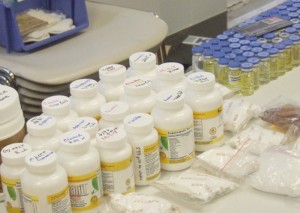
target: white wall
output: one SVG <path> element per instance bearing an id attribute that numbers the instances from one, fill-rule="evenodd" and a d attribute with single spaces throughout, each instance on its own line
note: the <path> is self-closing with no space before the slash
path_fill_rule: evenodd
<path id="1" fill-rule="evenodd" d="M 203 21 L 209 18 L 226 11 L 226 0 L 87 0 L 91 1 L 131 8 L 136 9 L 152 12 L 154 12 L 160 16 L 168 25 L 169 29 L 169 35 L 170 35 L 188 27 Z"/>

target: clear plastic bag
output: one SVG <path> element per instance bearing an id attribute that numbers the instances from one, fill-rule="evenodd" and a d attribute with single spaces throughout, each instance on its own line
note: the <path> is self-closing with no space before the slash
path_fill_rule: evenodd
<path id="1" fill-rule="evenodd" d="M 207 174 L 203 172 L 196 171 L 192 169 L 189 169 L 176 176 L 173 176 L 165 180 L 161 180 L 155 181 L 153 185 L 159 189 L 168 193 L 172 196 L 174 196 L 178 199 L 182 200 L 186 202 L 191 202 L 203 204 L 210 202 L 214 199 L 229 193 L 239 187 L 238 184 L 228 180 Z"/>
<path id="2" fill-rule="evenodd" d="M 244 129 L 250 120 L 259 114 L 260 110 L 259 106 L 252 104 L 249 103 L 244 100 L 225 100 L 223 106 L 223 111 L 224 129 L 231 132 L 236 133 Z"/>
<path id="3" fill-rule="evenodd" d="M 300 150 L 290 150 L 285 147 L 281 146 L 271 148 L 262 154 L 259 160 L 260 169 L 249 177 L 248 182 L 252 187 L 261 191 L 294 197 L 300 197 Z"/>
<path id="4" fill-rule="evenodd" d="M 246 140 L 238 149 L 234 149 L 227 145 L 209 150 L 202 153 L 202 154 L 198 155 L 192 166 L 194 169 L 198 168 L 203 169 L 209 174 L 224 178 L 231 180 L 235 182 L 240 182 L 244 180 L 248 175 L 256 171 L 258 167 L 257 157 L 249 153 L 248 152 L 248 146 L 249 140 Z"/>

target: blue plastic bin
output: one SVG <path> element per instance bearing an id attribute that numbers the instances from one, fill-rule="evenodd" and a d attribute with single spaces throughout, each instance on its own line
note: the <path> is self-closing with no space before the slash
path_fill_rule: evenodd
<path id="1" fill-rule="evenodd" d="M 5 4 L 0 0 L 0 45 L 6 47 L 7 52 L 13 51 L 20 52 L 24 52 L 36 49 L 43 46 L 51 43 L 58 40 L 72 35 L 88 27 L 89 24 L 85 0 L 26 0 L 16 3 Z M 72 18 L 75 28 L 65 32 L 59 34 L 53 35 L 49 38 L 41 41 L 25 44 L 23 42 L 18 26 L 16 19 L 16 15 L 30 9 L 43 9 L 49 11 L 58 11 L 66 15 L 67 18 Z"/>

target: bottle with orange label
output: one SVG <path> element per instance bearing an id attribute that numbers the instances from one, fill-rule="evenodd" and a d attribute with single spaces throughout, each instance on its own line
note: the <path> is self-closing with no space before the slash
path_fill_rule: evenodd
<path id="1" fill-rule="evenodd" d="M 72 130 L 64 133 L 60 138 L 61 147 L 58 153 L 58 158 L 60 163 L 66 171 L 68 176 L 69 189 L 70 193 L 72 210 L 73 212 L 88 213 L 95 213 L 99 212 L 100 203 L 100 199 L 102 195 L 102 181 L 100 165 L 100 160 L 98 152 L 95 147 L 91 146 L 89 133 L 81 130 Z"/>
<path id="2" fill-rule="evenodd" d="M 222 95 L 219 90 L 215 88 L 215 78 L 213 74 L 206 72 L 200 72 L 198 73 L 194 73 L 188 76 L 187 80 L 186 103 L 191 107 L 193 111 L 194 125 L 194 130 L 196 147 L 196 151 L 205 151 L 211 148 L 222 145 L 223 140 L 224 136 L 224 127 L 222 115 L 223 103 Z"/>

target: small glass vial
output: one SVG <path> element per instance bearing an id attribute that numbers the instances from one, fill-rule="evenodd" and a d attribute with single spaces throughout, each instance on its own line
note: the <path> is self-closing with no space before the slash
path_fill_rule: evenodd
<path id="1" fill-rule="evenodd" d="M 269 43 L 264 43 L 260 46 L 263 48 L 263 51 L 267 51 L 268 49 L 273 48 L 273 44 Z"/>
<path id="2" fill-rule="evenodd" d="M 225 57 L 225 54 L 223 52 L 219 51 L 215 51 L 213 55 L 214 61 L 215 59 L 214 63 L 214 67 L 215 65 L 213 73 L 216 75 L 216 74 L 218 67 L 218 62 L 220 59 Z"/>
<path id="3" fill-rule="evenodd" d="M 90 134 L 90 139 L 91 145 L 97 148 L 96 135 L 99 129 L 98 128 L 98 122 L 95 118 L 89 117 L 80 117 L 76 119 L 71 123 L 69 125 L 69 130 L 85 131 Z"/>
<path id="4" fill-rule="evenodd" d="M 193 160 L 195 153 L 194 128 L 193 125 L 193 111 L 189 106 L 185 104 L 184 95 L 182 91 L 176 90 L 171 90 L 169 91 L 164 91 L 158 94 L 157 99 L 157 103 L 151 114 L 154 120 L 154 125 L 157 130 L 159 135 L 160 149 L 160 160 L 162 169 L 169 171 L 178 171 L 190 167 L 193 162 Z"/>
<path id="5" fill-rule="evenodd" d="M 259 58 L 255 57 L 250 57 L 252 58 L 248 58 L 247 62 L 251 63 L 253 66 L 253 70 L 252 70 L 254 78 L 254 85 L 253 83 L 254 90 L 257 90 L 259 88 L 260 84 L 259 80 L 260 78 L 260 64 L 259 66 L 260 61 Z"/>
<path id="6" fill-rule="evenodd" d="M 57 156 L 55 152 L 47 150 L 36 150 L 27 155 L 25 159 L 26 168 L 24 172 L 21 176 L 21 187 L 23 194 L 23 199 L 25 212 L 33 213 L 56 213 L 61 212 L 61 210 L 65 213 L 72 213 L 71 206 L 67 175 L 65 170 L 58 164 L 57 160 Z"/>
<path id="7" fill-rule="evenodd" d="M 70 193 L 72 210 L 73 212 L 88 213 L 95 213 L 99 212 L 100 198 L 103 194 L 102 185 L 102 181 L 100 163 L 99 153 L 95 147 L 91 146 L 89 133 L 81 130 L 72 130 L 64 133 L 60 138 L 60 149 L 58 153 L 58 160 L 60 164 L 66 171 L 68 178 L 69 191 Z"/>
<path id="8" fill-rule="evenodd" d="M 107 102 L 113 101 L 117 101 L 122 94 L 124 94 L 124 91 L 123 84 L 126 78 L 126 67 L 120 64 L 112 64 L 101 67 L 99 70 L 99 77 L 100 81 L 98 83 L 98 88 L 100 93 L 103 94 Z"/>
<path id="9" fill-rule="evenodd" d="M 203 70 L 208 72 L 212 72 L 213 74 L 214 66 L 213 51 L 211 50 L 205 50 L 203 53 Z"/>
<path id="10" fill-rule="evenodd" d="M 293 67 L 292 62 L 292 47 L 293 43 L 290 39 L 286 39 L 282 42 L 285 46 L 285 71 L 288 72 L 286 71 L 291 71 Z"/>
<path id="11" fill-rule="evenodd" d="M 261 52 L 257 54 L 260 59 L 260 83 L 261 85 L 266 84 L 270 82 L 270 62 L 269 53 L 267 52 Z"/>
<path id="12" fill-rule="evenodd" d="M 268 42 L 267 39 L 263 38 L 258 38 L 257 41 L 262 44 L 264 44 Z"/>
<path id="13" fill-rule="evenodd" d="M 101 118 L 98 125 L 99 129 L 101 129 L 109 127 L 117 127 L 124 128 L 123 121 L 124 118 L 128 115 L 129 115 L 129 106 L 127 103 L 119 101 L 111 101 L 113 102 L 109 102 L 103 105 L 100 109 Z"/>
<path id="14" fill-rule="evenodd" d="M 101 168 L 103 185 L 104 195 L 107 195 L 113 193 L 120 193 L 124 194 L 136 191 L 135 190 L 135 186 L 133 165 L 132 158 L 132 150 L 130 146 L 127 141 L 127 135 L 124 129 L 116 127 L 108 127 L 110 128 L 105 128 L 99 131 L 96 136 L 97 140 L 98 151 L 100 155 Z"/>
<path id="15" fill-rule="evenodd" d="M 281 39 L 285 39 L 284 40 L 289 38 L 290 34 L 285 32 L 282 32 L 278 34 L 278 37 L 283 38 Z"/>
<path id="16" fill-rule="evenodd" d="M 248 62 L 245 62 L 241 64 L 241 94 L 247 96 L 252 95 L 254 92 L 254 79 L 253 66 L 252 64 Z"/>
<path id="17" fill-rule="evenodd" d="M 14 143 L 4 147 L 1 151 L 2 163 L 0 167 L 1 177 L 1 181 L 3 186 L 5 198 L 5 205 L 7 212 L 24 212 L 23 201 L 23 197 L 21 187 L 21 183 L 20 181 L 21 175 L 25 169 L 25 157 L 32 151 L 31 147 L 27 144 L 23 143 Z"/>
<path id="18" fill-rule="evenodd" d="M 292 63 L 293 67 L 299 66 L 300 64 L 300 36 L 298 35 L 292 35 L 288 38 L 293 41 L 292 50 L 291 48 L 292 54 Z"/>
<path id="19" fill-rule="evenodd" d="M 240 76 L 241 72 L 240 67 L 240 63 L 236 61 L 229 61 L 228 66 L 228 87 L 233 90 L 236 94 L 239 93 L 240 93 Z"/>
<path id="20" fill-rule="evenodd" d="M 275 45 L 282 42 L 283 40 L 283 39 L 279 37 L 274 37 L 276 38 L 272 39 L 272 44 Z"/>
<path id="21" fill-rule="evenodd" d="M 61 95 L 55 95 L 57 96 L 52 96 L 45 99 L 41 102 L 43 114 L 53 116 L 56 120 L 58 129 L 64 132 L 68 131 L 68 126 L 71 121 L 77 118 L 78 118 L 78 114 L 75 111 L 71 110 L 71 105 L 69 97 Z"/>
<path id="22" fill-rule="evenodd" d="M 71 97 L 70 95 L 71 105 L 72 109 L 76 112 L 77 112 L 80 117 L 87 116 L 97 118 L 95 119 L 100 120 L 100 114 L 99 110 L 102 105 L 106 102 L 105 97 L 98 92 L 97 81 L 96 81 L 92 79 L 80 79 L 73 81 L 70 85 L 70 89 Z"/>
<path id="23" fill-rule="evenodd" d="M 215 78 L 213 74 L 205 72 L 190 74 L 187 78 L 187 80 L 186 103 L 193 109 L 194 130 L 196 149 L 196 151 L 205 151 L 211 148 L 223 145 L 224 131 L 224 127 L 222 111 L 223 111 L 223 102 L 222 95 L 219 90 L 215 88 Z"/>
<path id="24" fill-rule="evenodd" d="M 216 78 L 218 83 L 223 84 L 225 86 L 229 85 L 228 84 L 228 67 L 229 59 L 225 58 L 223 58 L 218 61 L 218 66 L 216 74 L 215 72 L 215 76 Z"/>
<path id="25" fill-rule="evenodd" d="M 174 62 L 167 62 L 157 66 L 156 72 L 156 76 L 157 76 L 156 80 L 153 84 L 153 89 L 155 92 L 159 92 L 163 90 L 174 88 L 182 90 L 185 90 L 186 85 L 185 84 L 184 67 L 182 64 Z M 200 71 L 200 69 L 199 69 L 195 71 Z"/>
<path id="26" fill-rule="evenodd" d="M 268 44 L 269 43 L 272 43 L 272 39 L 274 39 L 276 35 L 274 34 L 276 33 L 271 33 L 273 32 L 265 34 L 264 33 L 263 38 L 267 39 Z"/>
<path id="27" fill-rule="evenodd" d="M 270 80 L 274 80 L 278 78 L 278 49 L 276 48 L 271 48 L 267 50 L 269 51 L 268 52 L 270 56 Z"/>
<path id="28" fill-rule="evenodd" d="M 138 76 L 134 76 L 125 80 L 124 85 L 125 94 L 120 97 L 120 101 L 127 103 L 129 105 L 130 113 L 138 113 L 136 112 L 150 113 L 156 102 L 155 95 L 154 91 L 152 91 L 152 82 L 149 80 Z"/>
<path id="29" fill-rule="evenodd" d="M 286 71 L 285 70 L 285 45 L 283 43 L 279 43 L 274 45 L 278 50 L 277 66 L 278 72 L 278 76 L 284 75 Z"/>
<path id="30" fill-rule="evenodd" d="M 195 72 L 203 69 L 203 53 L 204 49 L 203 45 L 198 45 L 200 46 L 193 46 L 192 49 L 192 68 L 194 72 L 195 70 Z"/>
<path id="31" fill-rule="evenodd" d="M 126 116 L 124 120 L 124 124 L 128 137 L 128 141 L 132 148 L 133 154 L 133 159 L 135 182 L 136 185 L 148 185 L 153 182 L 159 178 L 161 173 L 160 158 L 160 148 L 158 138 L 158 133 L 154 128 L 154 124 L 152 116 L 144 113 L 137 113 Z"/>
<path id="32" fill-rule="evenodd" d="M 46 115 L 39 115 L 41 116 L 36 116 L 32 118 L 26 122 L 27 132 L 28 132 L 24 138 L 23 142 L 29 144 L 32 148 L 34 150 L 38 150 L 45 149 L 57 152 L 60 146 L 59 139 L 59 137 L 62 133 L 57 127 L 56 121 L 54 117 Z"/>
<path id="33" fill-rule="evenodd" d="M 137 76 L 145 78 L 149 80 L 154 81 L 156 77 L 156 56 L 154 53 L 150 52 L 138 52 L 131 55 L 130 55 L 129 59 L 129 63 L 130 67 L 127 70 L 128 77 Z"/>

